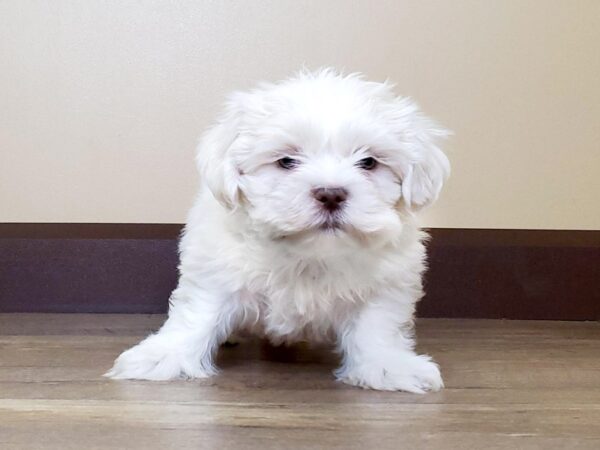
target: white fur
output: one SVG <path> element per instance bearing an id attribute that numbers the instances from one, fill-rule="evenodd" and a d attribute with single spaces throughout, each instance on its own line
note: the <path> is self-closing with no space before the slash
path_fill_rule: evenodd
<path id="1" fill-rule="evenodd" d="M 180 377 L 206 377 L 216 373 L 213 359 L 219 345 L 234 331 L 248 331 L 267 337 L 275 343 L 290 343 L 302 340 L 335 342 L 344 360 L 335 375 L 346 383 L 367 388 L 421 392 L 440 389 L 443 385 L 438 366 L 427 356 L 414 354 L 413 319 L 415 304 L 422 296 L 421 276 L 425 268 L 424 234 L 416 226 L 413 212 L 435 200 L 449 171 L 449 162 L 436 143 L 448 133 L 426 118 L 411 100 L 394 96 L 390 84 L 368 82 L 358 75 L 342 76 L 328 69 L 313 73 L 304 72 L 285 82 L 261 85 L 251 92 L 232 94 L 218 123 L 204 135 L 198 149 L 198 163 L 203 183 L 180 242 L 180 281 L 172 296 L 168 320 L 158 332 L 122 354 L 107 375 L 116 379 L 164 380 Z M 339 229 L 321 229 L 327 215 L 310 193 L 315 187 L 343 187 L 350 193 L 339 218 Z M 381 163 L 371 172 L 357 167 L 356 162 L 371 155 Z M 300 164 L 292 170 L 281 169 L 276 161 L 283 157 L 294 157 Z"/>

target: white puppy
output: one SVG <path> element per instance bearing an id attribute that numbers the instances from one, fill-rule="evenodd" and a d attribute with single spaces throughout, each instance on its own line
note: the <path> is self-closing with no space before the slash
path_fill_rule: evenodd
<path id="1" fill-rule="evenodd" d="M 437 365 L 427 356 L 414 353 L 413 320 L 415 305 L 422 295 L 421 276 L 425 268 L 424 234 L 415 223 L 414 211 L 436 199 L 449 172 L 449 162 L 436 143 L 448 133 L 424 116 L 410 99 L 396 97 L 387 83 L 367 82 L 358 75 L 343 76 L 330 69 L 301 75 L 276 84 L 263 84 L 251 92 L 232 94 L 218 123 L 204 135 L 199 146 L 197 160 L 203 183 L 180 241 L 180 280 L 170 299 L 169 318 L 160 330 L 119 356 L 107 376 L 117 379 L 165 380 L 182 377 L 207 377 L 215 374 L 214 357 L 219 345 L 234 331 L 250 331 L 278 343 L 333 341 L 344 358 L 335 376 L 346 383 L 367 388 L 421 393 L 444 386 Z"/>

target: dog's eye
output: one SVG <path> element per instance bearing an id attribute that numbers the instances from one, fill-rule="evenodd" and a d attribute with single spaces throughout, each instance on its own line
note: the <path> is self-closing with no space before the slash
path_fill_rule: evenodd
<path id="1" fill-rule="evenodd" d="M 299 160 L 288 157 L 285 157 L 278 160 L 277 159 L 277 164 L 282 168 L 286 170 L 290 170 L 296 167 L 300 164 Z"/>
<path id="2" fill-rule="evenodd" d="M 367 157 L 358 161 L 356 165 L 362 169 L 367 170 L 373 170 L 378 164 L 377 160 L 371 157 Z"/>

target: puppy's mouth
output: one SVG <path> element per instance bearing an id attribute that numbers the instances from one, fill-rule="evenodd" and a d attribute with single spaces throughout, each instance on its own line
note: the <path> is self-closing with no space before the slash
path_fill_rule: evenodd
<path id="1" fill-rule="evenodd" d="M 330 234 L 338 234 L 347 232 L 351 230 L 351 228 L 340 216 L 331 214 L 320 216 L 318 221 L 314 221 L 312 225 L 300 230 L 278 234 L 276 238 L 279 240 L 283 239 L 288 240 L 296 240 L 305 237 L 314 236 L 314 235 L 323 233 Z"/>
<path id="2" fill-rule="evenodd" d="M 343 231 L 345 228 L 345 224 L 338 218 L 334 216 L 327 216 L 323 221 L 323 222 L 316 227 L 318 230 L 332 232 L 339 231 Z"/>

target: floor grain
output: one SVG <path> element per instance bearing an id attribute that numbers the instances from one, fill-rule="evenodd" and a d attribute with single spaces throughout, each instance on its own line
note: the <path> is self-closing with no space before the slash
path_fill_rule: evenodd
<path id="1" fill-rule="evenodd" d="M 220 350 L 219 363 L 223 373 L 209 380 L 165 382 L 110 381 L 101 377 L 118 353 L 161 324 L 163 316 L 123 315 L 42 315 L 0 314 L 0 449 L 98 449 L 115 448 L 138 449 L 205 448 L 227 449 L 304 448 L 384 449 L 388 448 L 493 449 L 600 449 L 600 323 L 581 322 L 533 322 L 477 320 L 421 320 L 418 324 L 419 349 L 432 354 L 441 365 L 446 384 L 445 391 L 424 396 L 361 390 L 335 382 L 330 374 L 338 359 L 327 349 L 310 349 L 304 345 L 284 350 L 253 341 Z"/>

